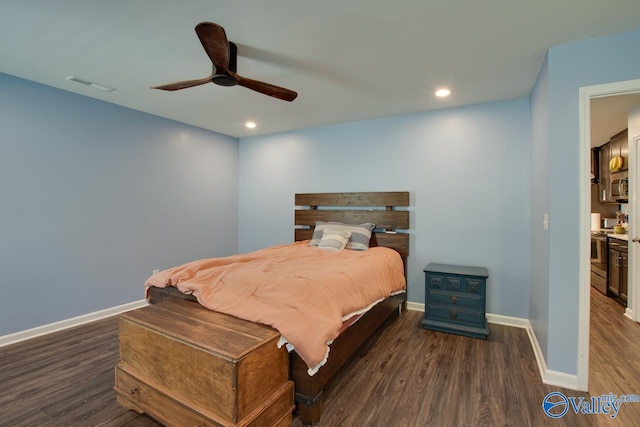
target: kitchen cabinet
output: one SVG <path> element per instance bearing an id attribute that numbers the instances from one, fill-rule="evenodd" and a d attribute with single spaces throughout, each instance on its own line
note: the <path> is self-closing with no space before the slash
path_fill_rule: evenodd
<path id="1" fill-rule="evenodd" d="M 608 291 L 609 295 L 615 298 L 625 306 L 627 301 L 628 277 L 628 249 L 627 251 L 628 242 L 614 238 L 608 238 L 608 252 L 609 256 L 608 263 Z"/>
<path id="2" fill-rule="evenodd" d="M 618 156 L 622 157 L 624 161 L 622 167 L 619 171 L 623 171 L 628 170 L 628 129 L 624 129 L 624 130 L 613 136 L 609 142 L 610 146 L 610 159 L 614 157 Z"/>
<path id="3" fill-rule="evenodd" d="M 613 182 L 612 177 L 612 173 L 620 173 L 628 170 L 628 129 L 627 128 L 610 138 L 609 142 L 601 146 L 598 153 L 599 172 L 598 177 L 598 186 L 599 184 L 598 198 L 600 203 L 620 203 L 618 199 L 612 190 L 612 185 L 619 185 Z M 611 159 L 618 156 L 622 157 L 623 161 L 622 168 L 615 171 L 609 170 L 609 163 Z"/>
<path id="4" fill-rule="evenodd" d="M 599 184 L 600 171 L 599 167 L 600 163 L 600 147 L 595 147 L 591 149 L 591 158 L 590 162 L 591 166 L 591 172 L 590 170 L 591 180 L 592 184 Z"/>
<path id="5" fill-rule="evenodd" d="M 599 156 L 599 175 L 598 179 L 599 191 L 599 202 L 604 203 L 610 202 L 609 201 L 610 175 L 610 171 L 608 166 L 610 159 L 610 145 L 607 143 L 600 147 L 598 154 Z"/>

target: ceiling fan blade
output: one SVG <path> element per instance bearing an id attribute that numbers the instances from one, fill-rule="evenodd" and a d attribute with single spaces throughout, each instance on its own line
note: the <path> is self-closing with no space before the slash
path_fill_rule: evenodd
<path id="1" fill-rule="evenodd" d="M 297 98 L 297 92 L 284 88 L 263 82 L 245 78 L 235 73 L 231 73 L 238 81 L 238 85 L 242 86 L 266 95 L 290 102 Z"/>
<path id="2" fill-rule="evenodd" d="M 228 68 L 230 59 L 229 46 L 225 31 L 220 25 L 208 22 L 199 23 L 195 28 L 195 30 L 205 51 L 209 57 L 217 71 L 222 74 L 226 73 Z"/>
<path id="3" fill-rule="evenodd" d="M 187 88 L 193 87 L 212 82 L 213 72 L 211 75 L 205 78 L 193 80 L 189 80 L 176 82 L 157 86 L 150 87 L 153 89 L 158 89 L 168 91 L 174 91 Z"/>

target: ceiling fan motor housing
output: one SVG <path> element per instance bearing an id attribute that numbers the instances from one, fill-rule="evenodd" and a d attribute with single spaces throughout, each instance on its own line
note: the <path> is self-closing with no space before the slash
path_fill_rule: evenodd
<path id="1" fill-rule="evenodd" d="M 215 74 L 212 78 L 212 82 L 218 85 L 223 86 L 234 86 L 238 84 L 238 80 L 234 77 L 228 74 Z"/>
<path id="2" fill-rule="evenodd" d="M 217 73 L 212 78 L 212 82 L 221 86 L 234 86 L 238 84 L 238 80 L 233 76 L 227 73 Z M 237 70 L 237 47 L 234 43 L 229 41 L 229 63 L 227 69 L 235 73 Z"/>

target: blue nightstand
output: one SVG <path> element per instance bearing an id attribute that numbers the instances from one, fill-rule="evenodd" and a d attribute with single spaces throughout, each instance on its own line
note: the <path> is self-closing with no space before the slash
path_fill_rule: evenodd
<path id="1" fill-rule="evenodd" d="M 486 268 L 430 263 L 424 268 L 425 276 L 425 311 L 422 326 L 427 329 L 469 336 L 482 339 L 487 338 L 489 333 L 486 318 L 486 281 L 489 276 Z"/>

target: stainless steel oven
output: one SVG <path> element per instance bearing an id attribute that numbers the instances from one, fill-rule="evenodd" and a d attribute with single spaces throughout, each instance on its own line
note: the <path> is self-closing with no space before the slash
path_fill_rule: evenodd
<path id="1" fill-rule="evenodd" d="M 592 232 L 591 237 L 591 285 L 602 293 L 606 295 L 608 286 L 608 252 L 607 237 L 606 233 L 600 232 Z"/>

